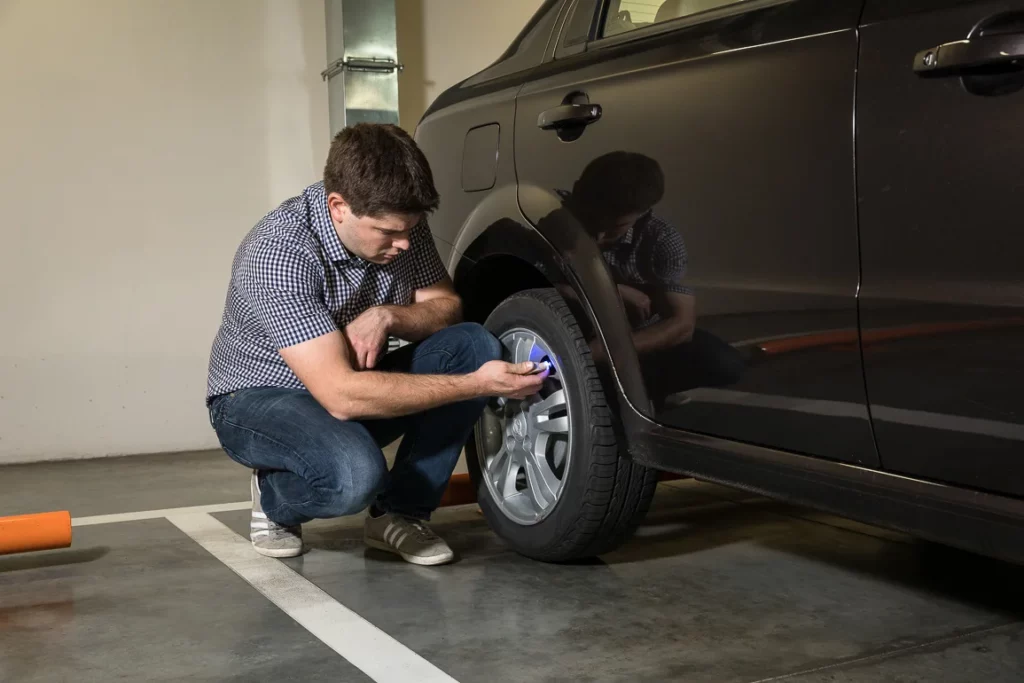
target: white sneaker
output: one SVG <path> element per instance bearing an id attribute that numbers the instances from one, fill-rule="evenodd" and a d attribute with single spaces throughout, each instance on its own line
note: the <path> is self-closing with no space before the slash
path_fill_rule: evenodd
<path id="1" fill-rule="evenodd" d="M 257 552 L 268 557 L 281 558 L 300 556 L 303 551 L 303 545 L 301 533 L 301 527 L 287 527 L 270 520 L 262 510 L 260 499 L 261 495 L 256 472 L 254 471 L 251 478 L 252 511 L 250 527 L 250 537 L 252 545 Z"/>
<path id="2" fill-rule="evenodd" d="M 364 529 L 364 542 L 370 547 L 399 555 L 408 562 L 419 565 L 438 565 L 450 562 L 454 559 L 454 553 L 444 540 L 435 534 L 423 521 L 387 513 L 375 518 L 367 516 Z"/>

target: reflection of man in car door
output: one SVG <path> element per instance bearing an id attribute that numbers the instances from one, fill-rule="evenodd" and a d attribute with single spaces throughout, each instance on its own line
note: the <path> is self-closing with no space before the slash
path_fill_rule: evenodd
<path id="1" fill-rule="evenodd" d="M 653 159 L 641 154 L 619 151 L 600 156 L 588 164 L 570 192 L 562 193 L 565 205 L 580 221 L 590 236 L 594 238 L 615 281 L 633 331 L 632 338 L 639 356 L 648 392 L 658 408 L 669 395 L 700 386 L 721 386 L 736 382 L 743 370 L 742 356 L 735 349 L 710 333 L 696 327 L 696 299 L 693 291 L 682 283 L 688 266 L 688 254 L 681 234 L 652 211 L 664 195 L 665 181 L 660 165 Z M 603 349 L 599 344 L 592 344 L 597 361 L 602 361 Z"/>

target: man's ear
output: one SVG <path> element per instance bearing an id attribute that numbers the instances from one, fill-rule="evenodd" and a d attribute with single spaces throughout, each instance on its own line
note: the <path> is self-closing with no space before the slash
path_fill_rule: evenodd
<path id="1" fill-rule="evenodd" d="M 336 192 L 332 192 L 327 195 L 327 203 L 330 214 L 333 220 L 339 223 L 343 222 L 347 214 L 351 212 L 351 208 L 340 194 Z"/>

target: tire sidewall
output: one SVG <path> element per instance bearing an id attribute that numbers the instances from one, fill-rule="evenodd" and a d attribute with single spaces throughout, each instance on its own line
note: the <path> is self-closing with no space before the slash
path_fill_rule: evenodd
<path id="1" fill-rule="evenodd" d="M 588 385 L 588 370 L 593 373 L 592 363 L 585 354 L 582 341 L 573 338 L 566 324 L 550 306 L 537 298 L 520 294 L 508 298 L 494 310 L 485 323 L 485 327 L 498 337 L 510 330 L 520 328 L 534 332 L 548 344 L 561 375 L 569 406 L 570 436 L 569 462 L 562 490 L 553 510 L 539 524 L 521 525 L 508 518 L 495 503 L 481 475 L 475 431 L 467 448 L 467 465 L 476 488 L 478 504 L 493 530 L 519 552 L 527 556 L 544 555 L 556 549 L 573 529 L 581 513 L 590 471 L 592 450 L 591 425 L 594 417 L 590 399 L 595 387 Z"/>

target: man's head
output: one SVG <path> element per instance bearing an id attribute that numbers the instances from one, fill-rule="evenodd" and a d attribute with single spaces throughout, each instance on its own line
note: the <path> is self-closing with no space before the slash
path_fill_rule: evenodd
<path id="1" fill-rule="evenodd" d="M 392 124 L 363 124 L 342 129 L 333 140 L 324 171 L 324 186 L 331 218 L 342 242 L 350 252 L 370 262 L 386 263 L 410 247 L 410 232 L 425 215 L 438 207 L 439 199 L 427 160 L 412 138 L 403 130 Z"/>
<path id="2" fill-rule="evenodd" d="M 596 158 L 587 166 L 573 187 L 571 198 L 572 209 L 579 217 L 590 234 L 604 247 L 621 238 L 638 219 L 662 199 L 664 192 L 664 176 L 659 164 L 654 159 L 638 153 L 617 151 Z"/>

